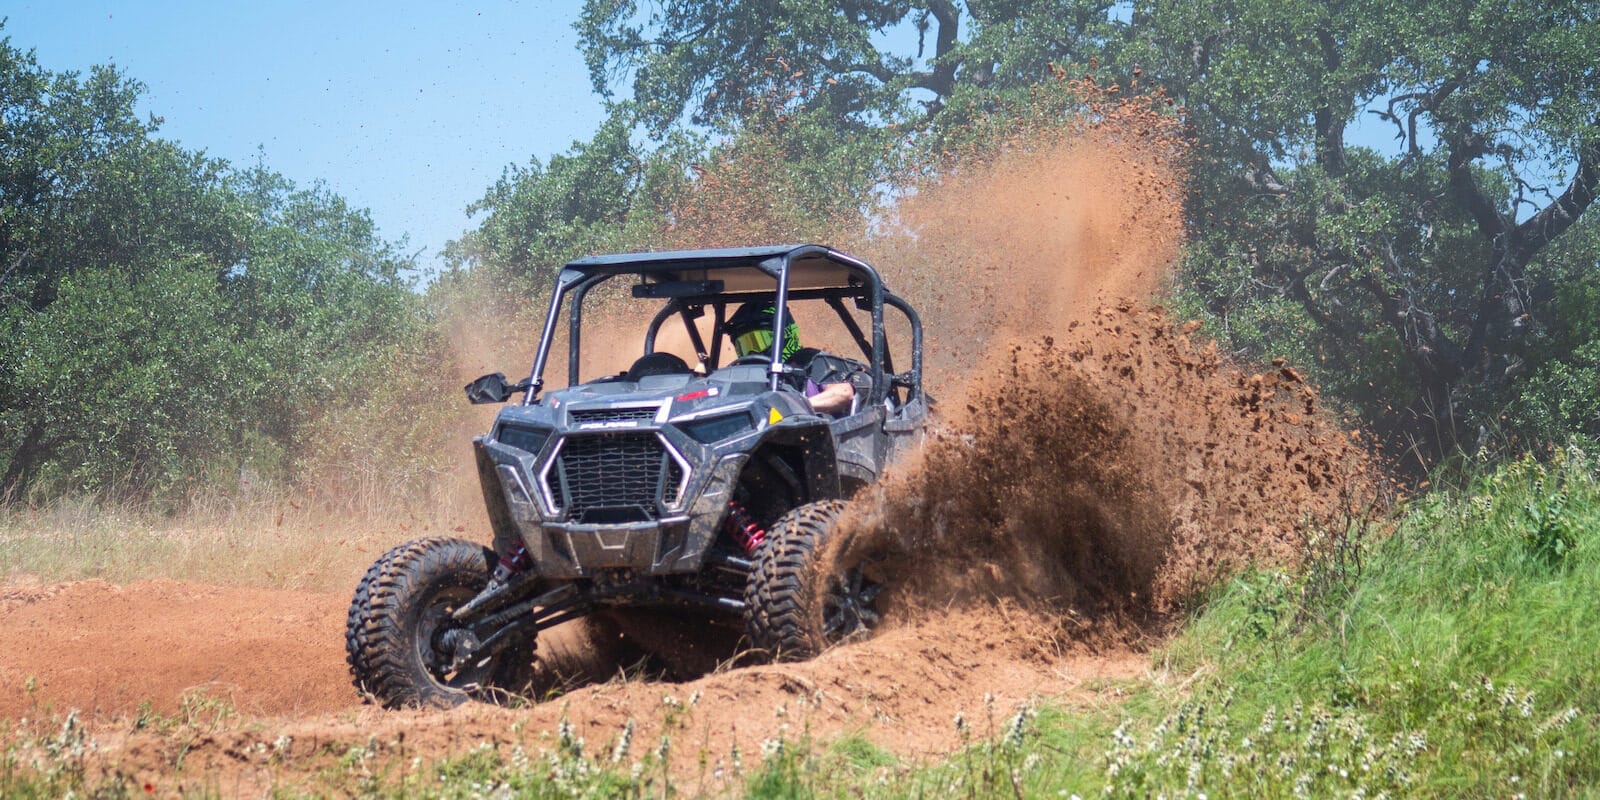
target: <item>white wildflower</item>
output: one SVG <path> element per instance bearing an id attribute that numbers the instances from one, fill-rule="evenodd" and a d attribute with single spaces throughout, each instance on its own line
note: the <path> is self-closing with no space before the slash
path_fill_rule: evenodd
<path id="1" fill-rule="evenodd" d="M 1020 710 L 1010 721 L 1004 739 L 1005 744 L 1012 747 L 1016 747 L 1022 745 L 1024 728 L 1027 718 L 1025 710 Z"/>
<path id="2" fill-rule="evenodd" d="M 621 734 L 611 754 L 611 763 L 618 763 L 628 757 L 631 746 L 631 741 L 634 734 L 635 724 L 633 718 L 629 717 L 626 721 Z"/>

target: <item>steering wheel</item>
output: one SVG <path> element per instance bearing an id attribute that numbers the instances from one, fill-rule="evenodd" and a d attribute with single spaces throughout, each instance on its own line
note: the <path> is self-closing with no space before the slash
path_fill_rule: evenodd
<path id="1" fill-rule="evenodd" d="M 770 354 L 760 353 L 751 353 L 733 360 L 726 366 L 750 365 L 754 364 L 761 365 L 769 365 L 771 360 Z"/>

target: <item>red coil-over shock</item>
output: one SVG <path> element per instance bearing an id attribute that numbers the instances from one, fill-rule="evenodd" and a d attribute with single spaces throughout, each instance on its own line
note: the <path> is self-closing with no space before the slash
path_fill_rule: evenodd
<path id="1" fill-rule="evenodd" d="M 502 584 L 514 574 L 522 572 L 529 566 L 531 559 L 524 544 L 518 543 L 510 552 L 501 554 L 497 564 L 491 575 L 491 585 L 497 585 Z"/>
<path id="2" fill-rule="evenodd" d="M 505 591 L 513 577 L 525 571 L 531 564 L 531 558 L 524 545 L 519 543 L 508 552 L 501 554 L 486 586 L 467 603 L 454 610 L 451 615 L 458 620 L 468 617 L 485 604 L 491 602 Z"/>
<path id="3" fill-rule="evenodd" d="M 743 506 L 736 501 L 730 501 L 728 513 L 724 521 L 724 526 L 733 540 L 748 554 L 754 554 L 766 537 L 766 532 Z"/>

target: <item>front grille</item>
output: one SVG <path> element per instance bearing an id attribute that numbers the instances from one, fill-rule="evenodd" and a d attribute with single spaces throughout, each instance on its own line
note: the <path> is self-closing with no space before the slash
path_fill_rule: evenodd
<path id="1" fill-rule="evenodd" d="M 666 469 L 662 487 L 663 501 L 669 505 L 674 505 L 681 501 L 680 490 L 683 486 L 684 472 L 682 467 L 677 460 L 669 457 L 666 463 Z"/>
<path id="2" fill-rule="evenodd" d="M 633 421 L 649 422 L 654 420 L 659 410 L 658 405 L 639 408 L 572 409 L 569 413 L 572 424 L 603 422 Z"/>
<path id="3" fill-rule="evenodd" d="M 675 502 L 683 473 L 655 432 L 644 431 L 573 435 L 565 440 L 554 464 L 545 476 L 545 487 L 558 506 L 563 520 L 598 523 L 654 520 L 665 488 L 666 502 Z"/>

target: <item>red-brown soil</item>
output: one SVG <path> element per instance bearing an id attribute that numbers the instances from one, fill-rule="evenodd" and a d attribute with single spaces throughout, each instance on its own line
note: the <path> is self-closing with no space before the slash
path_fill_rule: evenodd
<path id="1" fill-rule="evenodd" d="M 1160 310 L 1124 303 L 1100 308 L 1086 324 L 1073 323 L 1057 338 L 1013 347 L 1005 363 L 981 371 L 965 405 L 950 414 L 961 421 L 937 431 L 920 455 L 856 498 L 836 534 L 834 558 L 848 565 L 867 563 L 868 574 L 891 586 L 887 601 L 913 617 L 929 613 L 928 606 L 1005 596 L 1061 621 L 1063 635 L 1078 640 L 1136 637 L 1218 578 L 1251 565 L 1294 565 L 1311 550 L 1316 535 L 1340 533 L 1383 495 L 1382 478 L 1357 442 L 1319 410 L 1317 392 L 1286 364 L 1253 375 L 1223 361 L 1212 342 L 1194 342 L 1192 325 L 1174 326 Z"/>
<path id="2" fill-rule="evenodd" d="M 812 662 L 727 670 L 684 683 L 617 680 L 581 688 L 533 707 L 516 709 L 471 705 L 451 711 L 384 712 L 361 704 L 347 679 L 341 637 L 345 596 L 147 580 L 122 587 L 91 581 L 54 586 L 12 588 L 0 604 L 0 652 L 5 652 L 0 718 L 39 720 L 80 708 L 97 745 L 96 767 L 162 788 L 207 786 L 231 794 L 255 794 L 284 784 L 321 791 L 351 791 L 334 765 L 355 746 L 373 750 L 371 769 L 409 769 L 414 756 L 430 762 L 486 744 L 535 752 L 552 746 L 556 728 L 566 719 L 593 748 L 610 748 L 631 719 L 637 758 L 667 734 L 675 740 L 672 767 L 681 780 L 724 764 L 723 780 L 734 780 L 730 762 L 736 745 L 751 765 L 768 739 L 827 741 L 847 732 L 861 733 L 880 746 L 911 757 L 945 753 L 1001 724 L 1023 704 L 1047 698 L 1067 704 L 1092 701 L 1116 682 L 1144 674 L 1146 659 L 1130 650 L 1098 652 L 1052 637 L 1057 627 L 1006 602 L 962 610 L 887 631 L 868 641 L 836 648 Z M 239 714 L 218 716 L 214 699 L 225 699 Z M 151 723 L 139 707 L 146 703 L 168 721 Z M 965 732 L 954 726 L 957 713 L 971 722 Z"/>
<path id="3" fill-rule="evenodd" d="M 0 599 L 0 717 L 17 717 L 73 707 L 98 717 L 132 713 L 145 703 L 161 714 L 178 714 L 187 692 L 230 701 L 239 711 L 252 714 L 314 714 L 346 707 L 358 701 L 352 688 L 341 681 L 343 654 L 336 646 L 343 635 L 342 603 L 336 596 L 283 590 L 227 588 L 153 579 L 119 587 L 95 580 L 47 587 L 12 587 Z"/>

